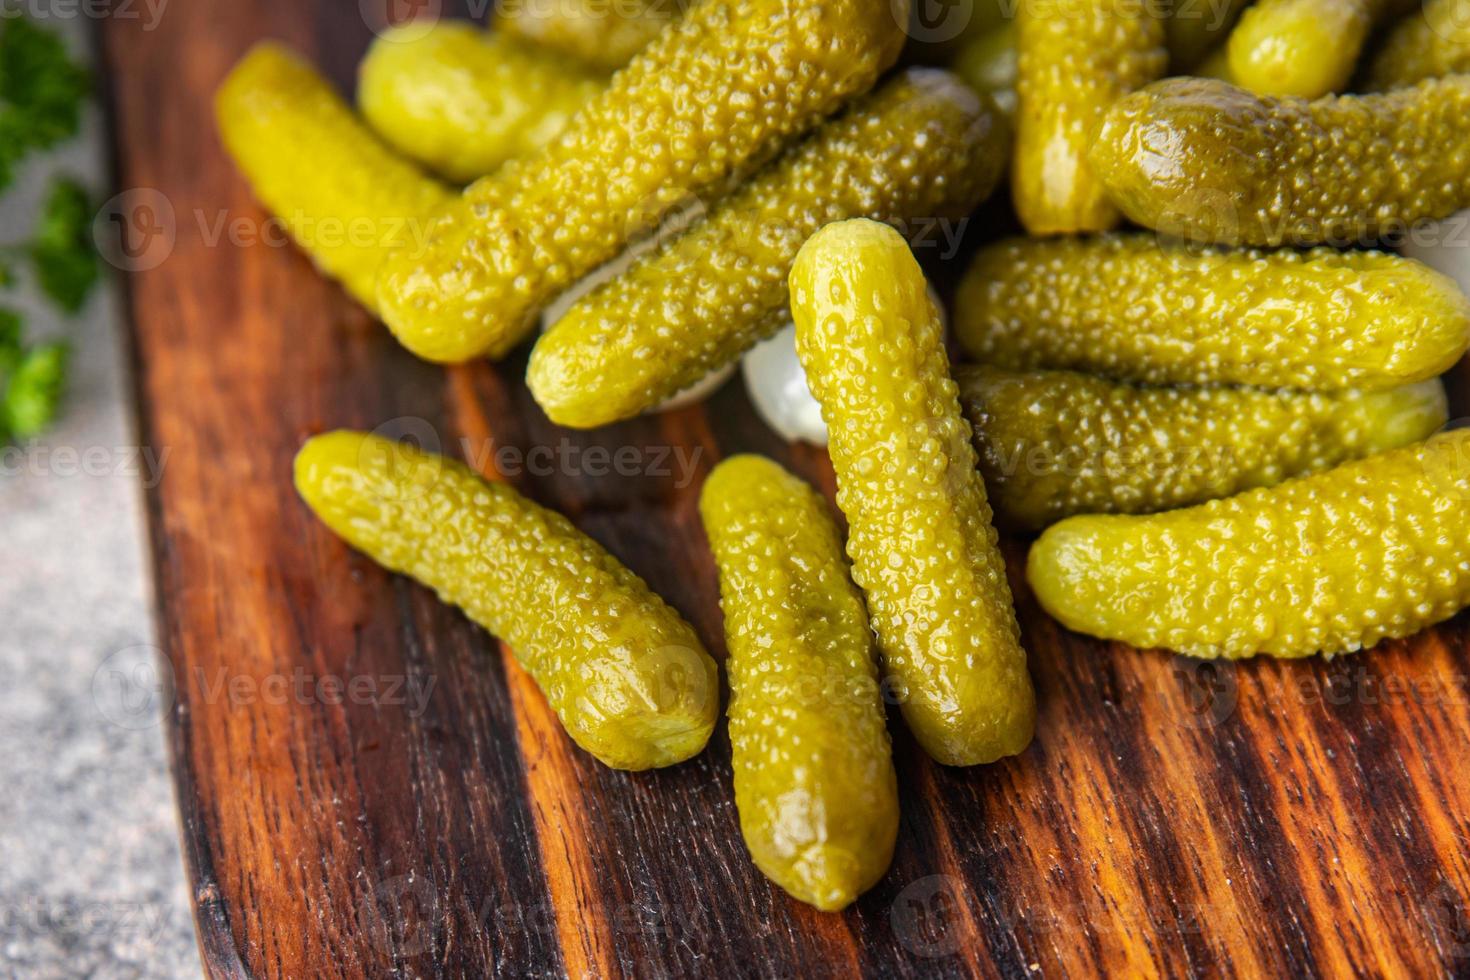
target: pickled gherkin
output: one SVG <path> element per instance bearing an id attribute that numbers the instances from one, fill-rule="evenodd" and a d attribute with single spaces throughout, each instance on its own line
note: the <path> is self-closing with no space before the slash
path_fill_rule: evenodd
<path id="1" fill-rule="evenodd" d="M 719 570 L 731 693 L 728 707 L 736 803 L 743 837 L 759 870 L 796 898 L 825 910 L 842 909 L 881 878 L 891 861 L 898 825 L 897 786 L 863 598 L 850 579 L 839 533 L 821 495 L 771 461 L 752 455 L 728 458 L 712 472 L 701 494 L 700 509 Z"/>
<path id="2" fill-rule="evenodd" d="M 1221 49 L 1227 32 L 1234 26 L 1241 12 L 1247 7 L 1249 0 L 1174 0 L 1167 5 L 1168 11 L 1164 23 L 1171 68 L 1175 74 L 1184 73 L 1196 74 L 1194 70 L 1214 52 Z"/>
<path id="3" fill-rule="evenodd" d="M 1421 10 L 1407 16 L 1393 27 L 1372 62 L 1367 74 L 1368 88 L 1382 90 L 1411 85 L 1428 78 L 1470 72 L 1470 0 L 1425 0 Z"/>
<path id="4" fill-rule="evenodd" d="M 1016 85 L 1017 70 L 1016 29 L 1015 21 L 1007 21 L 965 42 L 954 59 L 952 70 L 976 91 L 989 95 L 1008 116 L 1013 115 L 1017 106 Z"/>
<path id="5" fill-rule="evenodd" d="M 1327 468 L 1339 462 L 1422 441 L 1446 422 L 1446 398 L 1438 379 L 1375 392 L 1348 391 L 1330 394 L 1228 387 L 1147 387 L 1066 371 L 1013 372 L 989 367 L 962 366 L 955 371 L 963 406 L 976 431 L 981 471 L 999 521 L 1018 529 L 1035 530 L 1077 513 L 1147 513 L 1196 504 Z"/>
<path id="6" fill-rule="evenodd" d="M 695 0 L 502 0 L 497 6 L 496 29 L 521 40 L 539 45 L 593 67 L 609 71 L 620 68 L 657 37 L 667 24 L 681 14 Z"/>
<path id="7" fill-rule="evenodd" d="M 1076 516 L 1053 526 L 1038 539 L 1030 552 L 1027 576 L 1042 606 L 1069 629 L 1142 647 L 1161 647 L 1198 657 L 1303 656 L 1346 652 L 1368 647 L 1385 638 L 1402 638 L 1451 616 L 1470 603 L 1470 523 L 1464 519 L 1470 498 L 1470 429 L 1441 433 L 1427 442 L 1341 465 L 1333 469 L 1196 507 L 1145 516 Z"/>
<path id="8" fill-rule="evenodd" d="M 723 191 L 733 175 L 770 157 L 784 144 L 869 87 L 898 54 L 903 38 L 888 4 L 861 0 L 706 0 L 670 26 L 578 114 L 554 142 L 470 186 L 461 199 L 430 225 L 426 247 L 390 260 L 379 283 L 379 297 L 386 322 L 406 347 L 427 360 L 454 362 L 482 355 L 501 357 L 526 335 L 543 305 L 693 195 Z"/>
<path id="9" fill-rule="evenodd" d="M 1314 99 L 1343 89 L 1347 84 L 1372 25 L 1392 8 L 1391 0 L 1257 0 L 1242 16 L 1227 41 L 1231 77 L 1238 85 L 1263 95 Z"/>
<path id="10" fill-rule="evenodd" d="M 979 362 L 1005 368 L 1071 368 L 1119 379 L 1153 383 L 1227 383 L 1320 390 L 1387 387 L 1432 378 L 1454 365 L 1470 343 L 1470 304 L 1454 281 L 1420 263 L 1387 253 L 1316 248 L 1305 252 L 1240 250 L 1161 244 L 1147 234 L 1121 234 L 1086 240 L 1009 240 L 981 251 L 959 284 L 954 311 L 955 334 L 962 347 Z"/>
<path id="11" fill-rule="evenodd" d="M 848 550 L 856 582 L 863 590 L 888 675 L 898 682 L 903 714 L 920 744 L 937 760 L 950 766 L 983 763 L 1021 752 L 1032 738 L 1036 708 L 1009 588 L 971 438 L 948 367 L 940 321 L 916 262 L 896 230 L 859 218 L 827 226 L 803 246 L 791 274 L 791 291 L 799 357 L 829 429 L 829 449 L 838 483 L 837 502 L 849 520 Z"/>
<path id="12" fill-rule="evenodd" d="M 1257 245 L 1355 244 L 1429 220 L 1438 220 L 1470 204 L 1470 130 L 1463 125 L 1470 108 L 1470 76 L 1456 75 L 1377 95 L 1329 97 L 1314 101 L 1262 97 L 1217 80 L 1171 78 L 1121 99 L 1109 110 L 1090 153 L 1093 167 L 1124 214 L 1143 225 L 1194 240 Z"/>
<path id="13" fill-rule="evenodd" d="M 528 500 L 504 484 L 486 482 L 463 464 L 370 434 L 340 431 L 309 439 L 295 459 L 295 483 L 300 494 L 324 524 L 389 570 L 414 577 L 508 643 L 538 684 L 575 743 L 611 767 L 638 770 L 675 764 L 701 752 L 714 727 L 718 698 L 717 669 L 689 625 L 635 575 L 562 516 Z"/>
<path id="14" fill-rule="evenodd" d="M 370 308 L 376 308 L 376 276 L 387 255 L 395 249 L 411 247 L 425 230 L 430 213 L 453 200 L 453 194 L 382 144 L 324 79 L 284 46 L 266 41 L 255 46 L 233 69 L 216 94 L 216 113 L 223 142 L 260 201 L 283 222 L 291 237 L 327 275 L 340 280 L 352 295 Z"/>
<path id="15" fill-rule="evenodd" d="M 963 218 L 990 192 L 1003 169 L 1007 147 L 1005 124 L 993 107 L 945 71 L 910 68 L 833 120 L 715 206 L 706 218 L 576 304 L 537 344 L 528 367 L 528 383 L 541 406 L 557 424 L 587 428 L 638 415 L 732 361 L 755 343 L 776 331 L 788 318 L 788 274 L 798 249 L 820 226 L 857 215 L 898 224 L 917 219 L 912 230 L 918 235 L 937 220 Z"/>
<path id="16" fill-rule="evenodd" d="M 509 159 L 529 153 L 553 139 L 582 105 L 604 89 L 606 82 L 514 40 L 467 23 L 442 21 L 426 29 L 421 24 L 390 29 L 374 42 L 359 69 L 358 103 L 369 124 L 402 154 L 461 184 L 489 174 Z"/>
<path id="17" fill-rule="evenodd" d="M 1049 0 L 1023 4 L 1017 9 L 1018 53 L 1016 143 L 1011 182 L 1016 211 L 1027 230 L 1034 234 L 1108 230 L 1119 222 L 1119 215 L 1087 163 L 1087 151 L 1099 120 L 1117 98 L 1161 76 L 1167 65 L 1163 23 L 1150 3 L 1123 4 L 1117 0 Z"/>

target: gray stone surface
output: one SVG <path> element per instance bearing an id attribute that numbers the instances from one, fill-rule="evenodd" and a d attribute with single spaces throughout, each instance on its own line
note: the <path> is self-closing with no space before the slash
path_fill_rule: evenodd
<path id="1" fill-rule="evenodd" d="M 70 396 L 60 423 L 37 442 L 0 454 L 0 614 L 0 672 L 0 906 L 0 977 L 190 978 L 200 973 L 179 848 L 178 829 L 153 676 L 154 638 L 141 489 L 157 470 L 139 458 L 126 377 L 120 293 L 110 282 L 74 321 L 62 321 L 23 289 L 0 296 L 0 303 L 26 310 L 32 332 L 72 337 L 74 356 Z M 28 165 L 17 187 L 0 200 L 0 224 L 7 240 L 22 237 L 31 224 L 51 172 L 75 173 L 99 193 L 106 188 L 101 121 L 93 110 L 83 140 Z M 84 51 L 85 20 L 56 21 Z"/>

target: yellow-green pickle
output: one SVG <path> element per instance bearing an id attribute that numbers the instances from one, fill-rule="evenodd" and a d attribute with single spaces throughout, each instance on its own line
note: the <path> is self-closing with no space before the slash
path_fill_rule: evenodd
<path id="1" fill-rule="evenodd" d="M 1016 145 L 1011 180 L 1016 211 L 1028 232 L 1040 234 L 1106 230 L 1117 224 L 1120 217 L 1087 163 L 1087 151 L 1099 119 L 1115 99 L 1161 76 L 1167 64 L 1163 24 L 1150 3 L 1127 3 L 1115 0 L 1027 0 L 1016 9 L 1018 55 Z"/>
<path id="2" fill-rule="evenodd" d="M 501 0 L 496 7 L 498 16 L 494 26 L 506 34 L 539 45 L 597 68 L 610 71 L 621 67 L 656 38 L 666 25 L 693 4 L 696 0 Z"/>
<path id="3" fill-rule="evenodd" d="M 1246 10 L 1228 39 L 1228 54 L 1231 78 L 1239 85 L 1262 95 L 1312 98 L 1343 90 L 1348 82 L 1371 27 L 1395 5 L 1389 0 L 1259 0 Z"/>
<path id="4" fill-rule="evenodd" d="M 1414 84 L 1425 79 L 1470 71 L 1470 0 L 1425 0 L 1421 10 L 1407 16 L 1394 27 L 1374 58 L 1366 75 L 1369 89 L 1383 90 Z"/>
<path id="5" fill-rule="evenodd" d="M 1470 602 L 1470 430 L 1452 430 L 1417 445 L 1345 464 L 1331 470 L 1196 507 L 1145 516 L 1077 516 L 1052 526 L 1031 548 L 1027 575 L 1042 606 L 1069 629 L 1142 647 L 1160 647 L 1199 657 L 1301 656 L 1347 652 L 1371 646 L 1383 638 L 1402 638 L 1450 617 Z"/>
<path id="6" fill-rule="evenodd" d="M 373 435 L 342 430 L 310 439 L 294 462 L 296 488 L 318 517 L 341 537 L 385 567 L 418 580 L 509 644 L 577 744 L 612 768 L 639 770 L 685 761 L 702 750 L 715 724 L 718 702 L 718 670 L 690 626 L 635 575 L 561 515 L 535 504 L 504 484 L 487 482 L 461 463 Z"/>
<path id="7" fill-rule="evenodd" d="M 898 54 L 904 36 L 889 5 L 868 0 L 706 0 L 670 26 L 578 114 L 555 141 L 474 184 L 430 226 L 426 248 L 390 259 L 380 280 L 379 299 L 386 322 L 405 347 L 428 360 L 454 362 L 480 356 L 501 357 L 524 337 L 544 305 L 690 196 L 719 190 L 735 174 L 765 158 L 870 85 Z"/>
<path id="8" fill-rule="evenodd" d="M 700 510 L 719 569 L 731 693 L 728 707 L 736 804 L 745 841 L 760 871 L 795 897 L 825 911 L 843 908 L 883 877 L 893 854 L 899 818 L 896 782 L 866 611 L 849 574 L 838 530 L 821 495 L 771 461 L 756 456 L 736 456 L 713 470 L 700 497 Z"/>
<path id="9" fill-rule="evenodd" d="M 223 142 L 259 200 L 282 221 L 296 243 L 329 275 L 369 308 L 375 308 L 377 272 L 394 249 L 410 247 L 425 230 L 429 213 L 453 200 L 453 193 L 382 144 L 324 79 L 289 50 L 270 41 L 258 44 L 234 68 L 216 94 L 216 114 Z"/>
<path id="10" fill-rule="evenodd" d="M 1006 575 L 971 440 L 945 354 L 942 325 L 919 268 L 902 237 L 886 225 L 859 219 L 828 225 L 801 249 L 791 275 L 792 310 L 797 330 L 797 352 L 830 432 L 829 450 L 838 482 L 838 503 L 850 522 L 848 549 L 857 583 L 863 589 L 886 669 L 901 685 L 903 714 L 920 744 L 937 760 L 950 766 L 983 763 L 1021 752 L 1032 739 L 1036 707 Z"/>
<path id="11" fill-rule="evenodd" d="M 1078 513 L 1151 513 L 1227 496 L 1424 439 L 1445 423 L 1446 397 L 1438 379 L 1374 392 L 1347 391 L 1331 394 L 1232 387 L 1153 387 L 1113 381 L 1068 371 L 1017 372 L 988 367 L 961 366 L 955 372 L 963 406 L 976 431 L 982 473 L 999 522 L 1032 531 Z"/>
<path id="12" fill-rule="evenodd" d="M 1066 368 L 1145 383 L 1227 383 L 1320 390 L 1391 387 L 1432 378 L 1454 365 L 1470 344 L 1470 303 L 1453 280 L 1417 262 L 1387 253 L 1319 248 L 1304 252 L 1236 250 L 1160 243 L 1148 234 L 1122 234 L 1088 239 L 1006 241 L 980 251 L 960 284 L 954 310 L 955 333 L 962 347 L 980 363 L 1013 369 Z"/>
<path id="13" fill-rule="evenodd" d="M 834 119 L 713 208 L 709 216 L 579 302 L 540 339 L 530 360 L 527 381 L 539 404 L 556 423 L 583 428 L 606 424 L 644 412 L 728 363 L 788 320 L 788 275 L 796 253 L 809 236 L 826 223 L 859 215 L 898 224 L 916 218 L 912 232 L 919 235 L 939 220 L 964 218 L 990 191 L 1000 177 L 1007 149 L 1006 126 L 993 107 L 945 71 L 909 69 Z"/>
<path id="14" fill-rule="evenodd" d="M 440 21 L 427 29 L 418 24 L 391 29 L 375 40 L 359 69 L 358 103 L 367 122 L 398 151 L 461 184 L 489 174 L 509 159 L 527 154 L 553 139 L 582 105 L 603 90 L 607 82 L 513 39 L 463 22 Z"/>
<path id="15" fill-rule="evenodd" d="M 1376 95 L 1328 97 L 1313 101 L 1265 97 L 1213 79 L 1169 79 L 1122 98 L 1109 110 L 1090 152 L 1091 164 L 1122 211 L 1139 224 L 1194 240 L 1253 245 L 1358 244 L 1376 235 L 1393 234 L 1424 220 L 1438 220 L 1470 204 L 1470 129 L 1463 124 L 1470 111 L 1470 76 L 1455 75 Z"/>

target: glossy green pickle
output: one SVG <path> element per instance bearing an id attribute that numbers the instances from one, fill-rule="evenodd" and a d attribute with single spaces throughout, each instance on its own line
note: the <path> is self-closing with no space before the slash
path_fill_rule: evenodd
<path id="1" fill-rule="evenodd" d="M 958 289 L 954 312 L 955 333 L 962 347 L 980 363 L 1013 369 L 1066 368 L 1145 383 L 1227 383 L 1322 390 L 1389 387 L 1432 378 L 1454 365 L 1470 343 L 1470 304 L 1455 282 L 1417 262 L 1387 253 L 1326 249 L 1269 252 L 1160 244 L 1149 234 L 1121 234 L 1090 239 L 1005 241 L 980 252 Z"/>
<path id="2" fill-rule="evenodd" d="M 903 36 L 888 5 L 862 0 L 706 0 L 670 26 L 578 114 L 554 142 L 470 186 L 460 201 L 430 226 L 426 248 L 390 259 L 380 280 L 379 297 L 386 322 L 406 348 L 429 360 L 455 362 L 478 356 L 502 357 L 527 334 L 544 305 L 693 195 L 722 191 L 732 175 L 766 158 L 856 94 L 866 90 L 899 53 Z"/>
<path id="3" fill-rule="evenodd" d="M 1011 527 L 1033 531 L 1078 513 L 1148 513 L 1201 503 L 1326 468 L 1341 462 L 1421 441 L 1446 421 L 1446 396 L 1438 379 L 1376 392 L 1315 393 L 1230 387 L 1149 387 L 1067 371 L 1016 372 L 987 367 L 961 366 L 955 372 L 962 403 L 976 431 L 981 471 L 998 520 Z"/>
<path id="4" fill-rule="evenodd" d="M 909 219 L 963 218 L 992 190 L 1002 171 L 1008 146 L 1004 120 L 954 76 L 936 69 L 909 69 L 831 121 L 716 206 L 704 220 L 636 262 L 628 271 L 581 300 L 538 341 L 529 365 L 527 381 L 539 404 L 556 423 L 585 429 L 643 413 L 732 361 L 788 320 L 788 274 L 799 247 L 824 224 L 856 215 L 899 224 Z"/>
<path id="5" fill-rule="evenodd" d="M 1122 98 L 1109 110 L 1090 153 L 1091 164 L 1124 214 L 1140 224 L 1193 240 L 1252 245 L 1357 244 L 1376 235 L 1395 233 L 1424 220 L 1438 220 L 1470 204 L 1470 128 L 1463 124 L 1470 111 L 1470 76 L 1456 75 L 1377 95 L 1328 97 L 1313 101 L 1264 97 L 1215 79 L 1169 79 Z"/>
<path id="6" fill-rule="evenodd" d="M 1148 3 L 1125 3 L 1118 0 L 1037 0 L 1020 4 L 1016 16 L 1018 53 L 1016 139 L 1011 185 L 1016 212 L 1029 233 L 1042 234 L 1106 230 L 1117 224 L 1120 216 L 1086 161 L 1088 149 L 1099 120 L 1117 98 L 1161 76 L 1167 65 L 1163 23 Z"/>
<path id="7" fill-rule="evenodd" d="M 575 59 L 589 66 L 608 71 L 620 68 L 657 37 L 662 30 L 696 0 L 519 0 L 502 0 L 497 5 L 496 28 L 507 34 Z"/>
<path id="8" fill-rule="evenodd" d="M 1367 84 L 1370 89 L 1385 90 L 1414 84 L 1429 78 L 1470 72 L 1470 0 L 1425 0 L 1421 10 L 1404 17 L 1390 32 L 1374 58 L 1367 73 Z"/>
<path id="9" fill-rule="evenodd" d="M 1453 615 L 1470 602 L 1470 430 L 1451 430 L 1423 443 L 1342 465 L 1328 471 L 1188 509 L 1143 516 L 1076 516 L 1053 526 L 1032 546 L 1027 575 L 1041 605 L 1069 629 L 1142 647 L 1161 647 L 1198 657 L 1303 656 L 1354 651 L 1384 639 L 1405 637 Z"/>
<path id="10" fill-rule="evenodd" d="M 510 38 L 461 22 L 442 21 L 427 29 L 418 24 L 391 29 L 375 40 L 359 69 L 358 103 L 367 122 L 396 150 L 461 184 L 489 174 L 510 159 L 530 153 L 552 140 L 581 106 L 602 91 L 606 82 Z"/>
<path id="11" fill-rule="evenodd" d="M 387 256 L 397 249 L 412 247 L 434 210 L 453 201 L 453 193 L 389 150 L 357 117 L 326 80 L 285 47 L 270 41 L 257 44 L 234 68 L 216 93 L 216 117 L 224 145 L 249 183 L 255 196 L 281 221 L 292 238 L 328 276 L 338 280 L 359 301 L 375 309 L 377 274 Z"/>
<path id="12" fill-rule="evenodd" d="M 891 860 L 899 819 L 896 781 L 866 611 L 849 574 L 839 532 L 821 495 L 774 463 L 756 456 L 735 456 L 715 467 L 700 496 L 700 510 L 719 570 L 731 693 L 728 708 L 736 804 L 745 841 L 759 869 L 794 897 L 826 911 L 843 908 L 882 878 Z"/>
<path id="13" fill-rule="evenodd" d="M 983 763 L 1021 752 L 1032 739 L 1036 707 L 1005 571 L 967 423 L 961 413 L 956 386 L 949 375 L 942 325 L 918 266 L 900 234 L 885 225 L 861 219 L 828 225 L 802 248 L 790 276 L 798 355 L 830 431 L 829 450 L 839 486 L 837 501 L 850 523 L 848 549 L 856 581 L 863 590 L 887 672 L 899 682 L 904 716 L 920 744 L 937 760 L 950 766 Z"/>
<path id="14" fill-rule="evenodd" d="M 336 534 L 386 568 L 415 578 L 510 645 L 576 743 L 610 767 L 635 770 L 668 766 L 701 752 L 715 725 L 718 703 L 718 670 L 689 625 L 636 576 L 560 514 L 537 505 L 504 484 L 487 482 L 458 462 L 369 434 L 339 431 L 309 439 L 295 459 L 295 484 L 304 501 Z"/>
<path id="15" fill-rule="evenodd" d="M 1240 86 L 1262 95 L 1312 99 L 1345 89 L 1372 25 L 1391 10 L 1390 0 L 1257 0 L 1242 16 L 1227 41 L 1231 78 Z"/>

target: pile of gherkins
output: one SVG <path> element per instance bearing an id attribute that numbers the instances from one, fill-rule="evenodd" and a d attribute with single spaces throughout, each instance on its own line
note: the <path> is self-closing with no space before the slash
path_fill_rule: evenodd
<path id="1" fill-rule="evenodd" d="M 846 539 L 821 495 L 765 458 L 732 457 L 708 474 L 699 505 L 722 585 L 735 791 L 744 837 L 759 868 L 797 899 L 841 909 L 884 874 L 894 848 L 898 810 L 883 700 L 895 699 L 916 739 L 940 763 L 972 766 L 1021 752 L 1032 739 L 1036 708 L 995 525 L 1035 532 L 1026 574 L 1041 605 L 1067 626 L 1096 636 L 1207 657 L 1332 655 L 1417 631 L 1470 604 L 1470 431 L 1443 431 L 1447 405 L 1439 379 L 1470 345 L 1470 303 L 1452 280 L 1415 261 L 1366 246 L 1470 205 L 1470 32 L 1459 28 L 1470 0 L 1435 0 L 1409 16 L 1384 0 L 1230 0 L 1160 7 L 1145 0 L 1019 0 L 1011 20 L 984 0 L 965 5 L 969 26 L 947 45 L 911 43 L 903 0 L 697 0 L 689 8 L 561 2 L 509 6 L 494 26 L 410 23 L 380 35 L 361 67 L 357 114 L 307 65 L 278 44 L 257 45 L 219 89 L 222 139 L 255 190 L 307 253 L 423 359 L 501 358 L 528 338 L 554 300 L 574 297 L 534 344 L 527 385 L 553 422 L 586 429 L 656 410 L 795 320 L 796 354 L 827 426 Z M 561 516 L 454 461 L 374 436 L 342 431 L 311 438 L 296 458 L 296 485 L 317 516 L 358 550 L 426 584 L 511 645 L 576 743 L 611 767 L 644 770 L 700 753 L 718 720 L 719 673 L 693 629 L 626 567 Z M 1006 176 L 1026 237 L 989 244 L 972 260 L 953 302 L 954 339 L 972 362 L 950 369 L 944 320 L 899 229 L 969 216 Z M 1375 53 L 1363 54 L 1373 26 L 1395 21 Z M 942 57 L 956 70 L 894 65 Z"/>

